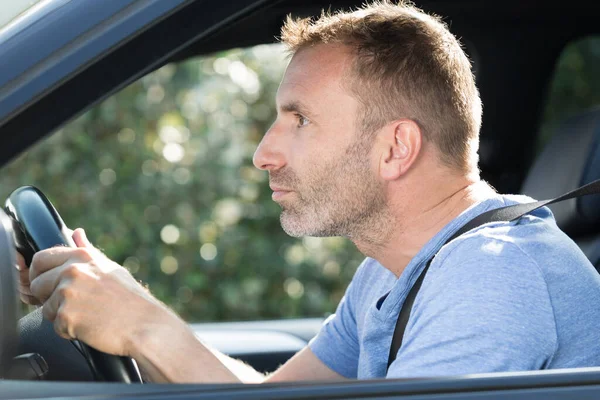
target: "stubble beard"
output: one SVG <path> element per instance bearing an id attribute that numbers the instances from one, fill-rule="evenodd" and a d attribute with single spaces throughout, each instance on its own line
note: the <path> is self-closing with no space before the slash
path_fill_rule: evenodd
<path id="1" fill-rule="evenodd" d="M 389 222 L 387 208 L 382 186 L 371 173 L 368 162 L 368 155 L 370 151 L 370 144 L 357 140 L 354 144 L 350 145 L 341 157 L 324 165 L 316 166 L 312 173 L 301 180 L 290 170 L 279 172 L 280 176 L 272 177 L 276 182 L 295 189 L 293 200 L 281 202 L 282 212 L 280 218 L 281 226 L 287 234 L 294 237 L 310 236 L 319 237 L 341 236 L 349 238 L 355 242 L 360 241 L 375 245 L 387 236 L 386 221 Z"/>

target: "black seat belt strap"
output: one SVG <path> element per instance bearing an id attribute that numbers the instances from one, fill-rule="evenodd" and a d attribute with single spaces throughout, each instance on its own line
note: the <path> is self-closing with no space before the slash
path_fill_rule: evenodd
<path id="1" fill-rule="evenodd" d="M 544 206 L 570 199 L 587 195 L 596 194 L 600 194 L 600 179 L 599 179 L 553 199 L 513 205 L 499 208 L 487 211 L 473 218 L 456 231 L 440 248 L 465 233 L 486 223 L 504 221 L 512 221 L 517 219 Z M 393 335 L 388 359 L 387 370 L 396 358 L 398 352 L 401 347 L 404 334 L 411 312 L 414 301 L 435 254 L 428 261 L 425 267 L 409 292 L 400 310 Z"/>

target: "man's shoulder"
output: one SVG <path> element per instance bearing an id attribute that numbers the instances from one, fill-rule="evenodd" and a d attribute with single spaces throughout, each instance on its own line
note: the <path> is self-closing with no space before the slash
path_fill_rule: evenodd
<path id="1" fill-rule="evenodd" d="M 514 234 L 515 226 L 508 223 L 501 222 L 478 228 L 461 236 L 442 247 L 434 257 L 431 263 L 428 275 L 434 279 L 439 279 L 446 284 L 461 283 L 472 289 L 479 283 L 486 285 L 493 285 L 498 288 L 503 286 L 507 289 L 514 285 L 517 281 L 526 281 L 528 285 L 545 285 L 545 279 L 543 269 L 547 255 L 533 251 L 531 241 L 535 242 L 544 243 L 545 238 L 522 240 L 522 233 Z M 518 230 L 524 230 L 519 226 Z"/>
<path id="2" fill-rule="evenodd" d="M 548 258 L 559 256 L 564 261 L 582 262 L 585 258 L 577 245 L 557 226 L 551 211 L 545 206 L 514 221 L 501 221 L 486 223 L 465 233 L 441 248 L 437 253 L 438 262 L 448 258 L 475 259 L 485 260 L 495 264 L 504 265 L 511 262 L 513 257 L 520 259 L 529 259 L 532 263 L 544 264 Z M 516 195 L 501 195 L 494 206 L 485 210 L 498 207 L 535 201 L 527 196 Z M 499 203 L 499 199 L 504 204 Z"/>
<path id="3" fill-rule="evenodd" d="M 431 264 L 431 271 L 449 275 L 446 279 L 454 279 L 456 275 L 491 274 L 497 278 L 504 277 L 497 280 L 498 284 L 512 284 L 516 281 L 527 281 L 528 285 L 537 284 L 544 285 L 554 277 L 568 275 L 568 272 L 583 271 L 587 273 L 593 268 L 577 244 L 558 228 L 550 210 L 544 207 L 515 221 L 503 221 L 487 223 L 464 234 L 443 246 L 437 253 Z M 523 203 L 534 200 L 524 196 L 501 196 L 505 205 Z"/>
<path id="4" fill-rule="evenodd" d="M 459 321 L 469 326 L 475 331 L 480 328 L 473 327 L 470 321 L 478 321 L 484 331 L 491 328 L 503 330 L 507 336 L 518 336 L 520 332 L 509 332 L 509 326 L 524 326 L 533 318 L 541 323 L 544 331 L 554 332 L 554 318 L 544 263 L 540 257 L 532 256 L 525 246 L 520 242 L 519 237 L 511 234 L 514 225 L 510 223 L 493 223 L 467 233 L 447 244 L 434 256 L 413 308 L 416 317 L 413 323 L 417 324 L 419 319 L 426 321 L 436 319 L 452 326 Z"/>

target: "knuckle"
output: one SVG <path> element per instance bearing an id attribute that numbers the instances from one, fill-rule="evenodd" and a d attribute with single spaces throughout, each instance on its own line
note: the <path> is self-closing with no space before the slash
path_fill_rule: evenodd
<path id="1" fill-rule="evenodd" d="M 33 255 L 30 267 L 31 270 L 37 270 L 38 266 L 42 260 L 43 260 L 44 256 L 43 252 L 37 252 Z"/>
<path id="2" fill-rule="evenodd" d="M 40 260 L 40 259 L 44 257 L 43 251 L 38 251 L 34 253 L 32 257 L 32 263 L 33 263 Z"/>
<path id="3" fill-rule="evenodd" d="M 65 267 L 61 273 L 61 277 L 69 279 L 75 280 L 73 279 L 78 279 L 82 276 L 82 272 L 81 265 L 77 264 L 70 264 Z"/>
<path id="4" fill-rule="evenodd" d="M 55 320 L 59 322 L 60 322 L 60 324 L 67 327 L 71 326 L 74 322 L 74 317 L 71 313 L 66 310 L 64 306 L 61 306 L 57 312 L 56 311 L 56 315 Z"/>
<path id="5" fill-rule="evenodd" d="M 70 285 L 62 285 L 57 288 L 58 293 L 62 299 L 72 299 L 75 297 L 76 293 L 75 289 Z"/>
<path id="6" fill-rule="evenodd" d="M 38 293 L 39 280 L 34 280 L 34 281 L 30 283 L 29 287 L 29 291 L 34 295 Z"/>
<path id="7" fill-rule="evenodd" d="M 85 248 L 78 248 L 73 250 L 75 256 L 79 259 L 85 262 L 90 262 L 93 258 L 92 252 L 89 249 Z"/>
<path id="8" fill-rule="evenodd" d="M 23 303 L 30 305 L 35 305 L 34 300 L 32 296 L 21 293 L 20 294 L 20 298 Z"/>
<path id="9" fill-rule="evenodd" d="M 31 296 L 32 294 L 31 289 L 29 285 L 24 285 L 20 284 L 17 288 L 18 292 L 22 294 Z"/>

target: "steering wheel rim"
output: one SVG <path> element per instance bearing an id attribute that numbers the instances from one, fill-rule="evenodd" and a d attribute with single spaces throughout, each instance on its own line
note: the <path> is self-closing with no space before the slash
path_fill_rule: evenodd
<path id="1" fill-rule="evenodd" d="M 29 254 L 58 245 L 74 246 L 72 239 L 65 234 L 65 226 L 60 216 L 51 203 L 40 190 L 32 186 L 26 186 L 17 189 L 11 194 L 6 202 L 6 209 L 13 222 L 15 233 L 15 247 L 21 250 L 29 248 Z M 87 362 L 95 380 L 129 383 L 139 383 L 143 382 L 135 361 L 131 358 L 111 355 L 99 351 L 78 341 L 75 346 Z M 53 335 L 68 343 L 65 339 L 59 338 L 53 329 L 47 335 Z M 38 326 L 44 326 L 43 321 L 39 321 Z"/>
<path id="2" fill-rule="evenodd" d="M 17 279 L 16 270 L 16 256 L 13 244 L 13 232 L 10 220 L 4 212 L 0 209 L 0 301 L 0 323 L 2 327 L 0 334 L 0 376 L 5 376 L 9 369 L 13 359 L 17 354 L 16 350 L 18 345 L 17 327 L 18 309 L 18 294 L 16 286 Z"/>

